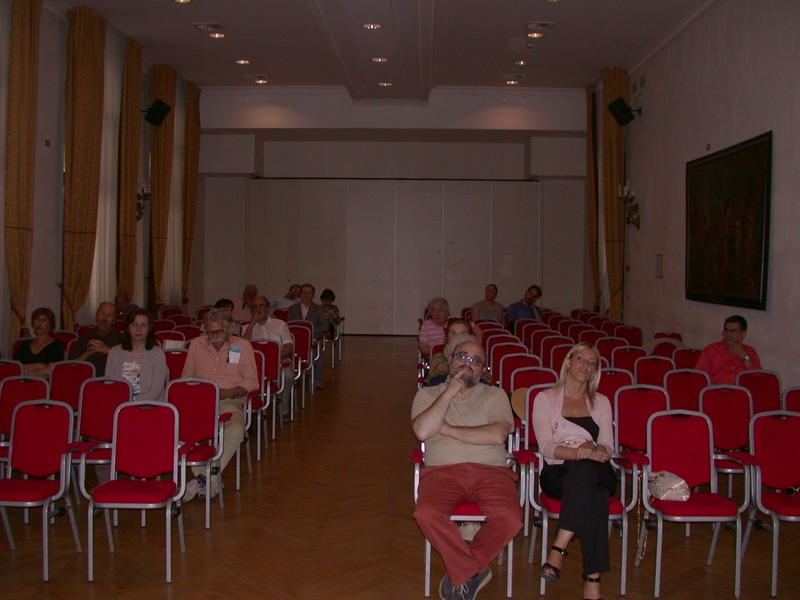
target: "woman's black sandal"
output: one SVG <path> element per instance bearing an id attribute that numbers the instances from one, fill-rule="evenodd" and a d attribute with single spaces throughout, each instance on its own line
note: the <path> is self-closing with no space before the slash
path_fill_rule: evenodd
<path id="1" fill-rule="evenodd" d="M 582 577 L 584 582 L 587 583 L 600 583 L 601 579 L 599 576 L 595 578 L 591 577 L 586 576 L 588 575 L 583 574 Z M 597 598 L 599 599 L 590 599 L 593 600 L 602 600 L 602 598 Z"/>
<path id="2" fill-rule="evenodd" d="M 545 562 L 542 566 L 540 572 L 540 577 L 551 583 L 556 583 L 560 577 L 561 569 L 556 567 L 549 562 Z M 551 551 L 557 551 L 565 557 L 568 555 L 568 551 L 554 545 L 551 547 Z"/>

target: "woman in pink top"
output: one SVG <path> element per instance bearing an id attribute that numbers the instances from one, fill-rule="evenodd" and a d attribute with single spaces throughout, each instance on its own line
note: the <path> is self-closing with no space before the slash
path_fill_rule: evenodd
<path id="1" fill-rule="evenodd" d="M 537 395 L 534 401 L 532 423 L 540 451 L 545 461 L 540 481 L 543 493 L 562 502 L 558 531 L 547 560 L 541 568 L 540 576 L 551 583 L 558 580 L 569 543 L 576 534 L 580 539 L 583 562 L 584 599 L 600 599 L 600 573 L 609 570 L 608 501 L 617 486 L 615 474 L 609 462 L 613 447 L 613 430 L 611 405 L 606 397 L 597 393 L 601 372 L 599 353 L 592 344 L 583 342 L 573 346 L 562 364 L 559 380 L 554 387 Z"/>

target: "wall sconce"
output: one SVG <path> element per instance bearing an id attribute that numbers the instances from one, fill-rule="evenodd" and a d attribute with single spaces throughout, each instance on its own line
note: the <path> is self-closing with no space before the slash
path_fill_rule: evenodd
<path id="1" fill-rule="evenodd" d="M 147 187 L 143 185 L 139 191 L 136 196 L 137 200 L 136 205 L 136 220 L 138 221 L 142 219 L 144 214 L 145 206 L 145 202 L 148 202 L 151 198 L 152 194 Z"/>

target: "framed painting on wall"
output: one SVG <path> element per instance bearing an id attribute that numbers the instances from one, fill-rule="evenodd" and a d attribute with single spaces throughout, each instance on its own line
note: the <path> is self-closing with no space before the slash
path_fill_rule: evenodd
<path id="1" fill-rule="evenodd" d="M 772 131 L 704 157 L 688 162 L 686 166 L 686 270 L 685 291 L 686 299 L 761 310 L 766 310 L 769 238 Z"/>

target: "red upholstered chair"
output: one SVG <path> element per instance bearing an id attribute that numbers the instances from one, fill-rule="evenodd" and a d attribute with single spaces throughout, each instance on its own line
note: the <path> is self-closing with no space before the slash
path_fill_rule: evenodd
<path id="1" fill-rule="evenodd" d="M 50 374 L 50 399 L 66 402 L 76 412 L 78 411 L 81 385 L 87 380 L 95 377 L 95 369 L 93 364 L 83 361 L 65 361 L 53 364 Z"/>
<path id="2" fill-rule="evenodd" d="M 79 336 L 92 331 L 95 329 L 95 325 L 82 325 L 80 326 L 79 326 L 76 332 Z"/>
<path id="3" fill-rule="evenodd" d="M 569 320 L 560 321 L 558 325 L 558 333 L 563 336 L 567 336 L 570 328 L 574 325 L 584 325 L 582 322 L 575 319 L 567 319 Z"/>
<path id="4" fill-rule="evenodd" d="M 559 336 L 556 331 L 549 329 L 542 330 L 536 330 L 529 336 L 530 344 L 526 344 L 532 354 L 533 354 L 541 359 L 545 358 L 542 355 L 542 340 L 551 336 Z"/>
<path id="5" fill-rule="evenodd" d="M 620 346 L 612 350 L 611 357 L 611 365 L 615 368 L 621 368 L 629 371 L 635 374 L 635 363 L 638 358 L 647 356 L 647 352 L 642 346 Z"/>
<path id="6" fill-rule="evenodd" d="M 695 369 L 703 349 L 688 347 L 683 348 L 675 348 L 672 357 L 676 369 Z"/>
<path id="7" fill-rule="evenodd" d="M 596 329 L 605 331 L 602 328 L 603 323 L 611 320 L 605 317 L 598 315 L 594 315 L 588 319 L 587 323 Z M 610 333 L 606 335 L 611 335 Z"/>
<path id="8" fill-rule="evenodd" d="M 530 388 L 539 385 L 546 385 L 551 388 L 558 380 L 558 375 L 553 369 L 542 367 L 522 367 L 514 370 L 511 375 L 511 384 L 512 392 L 521 388 Z"/>
<path id="9" fill-rule="evenodd" d="M 474 322 L 483 332 L 492 331 L 500 331 L 504 333 L 508 333 L 505 327 L 501 324 L 495 321 L 491 320 L 485 320 L 485 319 Z"/>
<path id="10" fill-rule="evenodd" d="M 288 309 L 275 309 L 273 312 L 273 317 L 280 320 L 286 321 L 288 317 Z M 425 319 L 427 319 L 427 310 L 426 308 Z"/>
<path id="11" fill-rule="evenodd" d="M 3 468 L 8 461 L 9 453 L 9 440 L 11 433 L 13 411 L 17 405 L 30 400 L 42 400 L 48 398 L 49 392 L 49 382 L 43 378 L 24 376 L 11 376 L 0 382 L 0 476 L 4 476 Z"/>
<path id="12" fill-rule="evenodd" d="M 488 358 L 488 363 L 493 384 L 501 387 L 501 380 L 500 363 L 503 357 L 513 354 L 523 354 L 527 355 L 527 348 L 522 344 L 518 342 L 506 342 L 492 345 Z"/>
<path id="13" fill-rule="evenodd" d="M 584 310 L 580 312 L 576 318 L 581 321 L 587 324 L 592 317 L 597 316 L 596 313 L 586 310 Z"/>
<path id="14" fill-rule="evenodd" d="M 613 335 L 616 337 L 621 337 L 628 341 L 629 345 L 636 346 L 641 346 L 643 341 L 641 328 L 631 325 L 625 325 L 623 324 L 614 329 Z"/>
<path id="15" fill-rule="evenodd" d="M 678 332 L 663 330 L 665 331 L 657 331 L 654 335 L 654 339 L 663 338 L 676 339 L 674 340 L 682 341 L 682 334 Z"/>
<path id="16" fill-rule="evenodd" d="M 219 488 L 219 505 L 224 508 L 224 495 L 221 475 L 217 468 L 212 473 L 212 467 L 216 467 L 223 451 L 224 423 L 231 419 L 230 413 L 219 414 L 219 388 L 215 382 L 194 378 L 185 378 L 172 381 L 168 384 L 165 399 L 167 403 L 175 407 L 179 416 L 179 439 L 190 449 L 185 455 L 185 467 L 205 467 L 205 475 L 207 490 L 210 485 L 212 474 L 216 475 Z M 205 528 L 210 529 L 210 511 L 211 493 L 205 493 Z M 237 455 L 237 481 L 239 468 Z"/>
<path id="17" fill-rule="evenodd" d="M 154 328 L 156 332 L 174 330 L 176 326 L 174 322 L 168 319 L 164 318 L 154 319 Z"/>
<path id="18" fill-rule="evenodd" d="M 71 439 L 73 428 L 73 410 L 65 403 L 42 400 L 22 402 L 15 407 L 12 418 L 8 477 L 0 480 L 0 510 L 11 550 L 16 549 L 7 514 L 7 508 L 42 508 L 43 581 L 49 581 L 49 519 L 59 511 L 51 511 L 51 506 L 60 499 L 64 499 L 65 511 L 69 516 L 77 552 L 82 552 L 73 510 L 68 493 L 70 478 L 69 453 L 66 449 Z"/>
<path id="19" fill-rule="evenodd" d="M 554 366 L 551 362 L 551 354 L 552 348 L 558 345 L 574 345 L 571 339 L 565 336 L 556 335 L 552 336 L 544 337 L 541 342 L 540 352 L 539 355 L 542 360 L 543 366 L 556 370 L 560 369 L 560 365 Z"/>
<path id="20" fill-rule="evenodd" d="M 559 325 L 562 321 L 570 320 L 568 317 L 561 314 L 555 313 L 546 320 L 548 326 L 552 329 L 557 332 Z"/>
<path id="21" fill-rule="evenodd" d="M 711 385 L 711 381 L 709 376 L 706 372 L 693 369 L 675 369 L 666 373 L 664 377 L 663 387 L 668 391 L 670 399 L 670 407 L 674 410 L 682 409 L 684 410 L 699 411 L 699 399 L 701 391 L 706 387 Z"/>
<path id="22" fill-rule="evenodd" d="M 165 510 L 166 526 L 166 582 L 171 583 L 171 522 L 173 515 L 173 504 L 179 503 L 186 486 L 186 455 L 194 449 L 192 443 L 180 446 L 180 469 L 179 464 L 178 410 L 173 405 L 163 402 L 129 402 L 119 406 L 115 412 L 111 474 L 111 479 L 87 493 L 85 485 L 85 461 L 81 466 L 81 492 L 89 500 L 87 517 L 88 527 L 88 581 L 94 581 L 93 551 L 94 547 L 94 510 Z M 185 544 L 182 512 L 176 509 L 181 551 L 185 554 Z M 114 551 L 110 520 L 106 516 L 106 522 L 110 551 Z M 93 443 L 88 443 L 82 453 L 82 461 L 92 451 Z"/>
<path id="23" fill-rule="evenodd" d="M 0 383 L 8 377 L 16 376 L 20 376 L 24 374 L 24 366 L 19 361 L 11 360 L 6 360 L 0 359 Z"/>
<path id="24" fill-rule="evenodd" d="M 645 475 L 642 493 L 645 508 L 656 515 L 656 550 L 654 595 L 657 599 L 660 594 L 664 522 L 690 523 L 694 522 L 713 523 L 714 527 L 711 546 L 706 564 L 710 566 L 722 523 L 730 523 L 735 526 L 734 597 L 740 596 L 741 547 L 741 513 L 749 502 L 749 470 L 745 470 L 745 503 L 739 506 L 732 500 L 717 493 L 717 480 L 714 462 L 711 421 L 705 414 L 689 411 L 665 411 L 656 413 L 649 418 L 647 426 L 647 453 L 651 463 L 645 466 Z M 708 485 L 711 491 L 693 491 L 686 502 L 655 499 L 650 495 L 646 485 L 648 474 L 660 471 L 674 473 L 686 481 L 690 490 Z M 647 528 L 642 526 L 635 563 L 638 567 Z M 675 440 L 681 440 L 677 446 Z"/>
<path id="25" fill-rule="evenodd" d="M 510 331 L 522 340 L 522 329 L 525 325 L 534 323 L 543 324 L 536 319 L 530 318 L 517 319 L 514 323 L 514 328 Z"/>
<path id="26" fill-rule="evenodd" d="M 572 339 L 577 344 L 580 340 L 580 335 L 584 332 L 596 331 L 592 327 L 584 323 L 580 322 L 573 325 L 569 327 L 566 335 Z"/>
<path id="27" fill-rule="evenodd" d="M 521 341 L 517 337 L 501 328 L 499 329 L 491 329 L 483 330 L 482 337 L 482 345 L 488 356 L 488 349 L 490 340 L 494 338 L 500 338 L 499 341 L 506 342 L 517 342 Z"/>
<path id="28" fill-rule="evenodd" d="M 182 373 L 188 354 L 188 349 L 176 349 L 164 350 L 165 357 L 168 371 L 168 381 L 173 381 L 182 377 Z"/>
<path id="29" fill-rule="evenodd" d="M 777 596 L 777 579 L 781 522 L 800 522 L 800 494 L 796 492 L 800 481 L 800 463 L 797 459 L 800 454 L 800 413 L 788 411 L 771 411 L 754 415 L 749 426 L 749 444 L 750 452 L 758 461 L 756 466 L 752 467 L 754 475 L 753 487 L 754 496 L 744 537 L 742 553 L 743 558 L 754 524 L 759 525 L 761 521 L 755 519 L 757 510 L 770 518 L 773 538 L 772 542 L 771 597 Z M 796 565 L 796 557 L 792 557 L 792 563 Z M 790 489 L 794 493 L 787 493 Z"/>
<path id="30" fill-rule="evenodd" d="M 755 413 L 780 410 L 781 406 L 781 384 L 780 379 L 777 373 L 773 371 L 763 370 L 749 370 L 741 372 L 737 375 L 736 384 L 746 388 L 751 392 L 753 399 L 753 408 Z"/>
<path id="31" fill-rule="evenodd" d="M 600 355 L 610 361 L 612 360 L 612 351 L 618 347 L 627 346 L 627 341 L 621 338 L 613 337 L 603 337 L 598 339 L 595 345 Z M 630 371 L 632 374 L 632 367 Z"/>
<path id="32" fill-rule="evenodd" d="M 77 332 L 66 330 L 57 330 L 50 333 L 53 338 L 58 339 L 63 343 L 65 349 L 65 353 L 64 360 L 68 359 L 68 349 L 72 343 L 73 343 L 77 340 L 78 336 Z"/>
<path id="33" fill-rule="evenodd" d="M 283 427 L 282 421 L 277 417 L 276 410 L 279 396 L 283 391 L 285 385 L 293 385 L 294 381 L 286 381 L 284 366 L 289 366 L 290 358 L 282 360 L 281 356 L 282 346 L 274 340 L 256 340 L 251 342 L 253 349 L 261 351 L 265 358 L 264 379 L 264 397 L 260 399 L 255 399 L 252 404 L 252 410 L 259 410 L 259 418 L 263 424 L 264 442 L 264 447 L 267 448 L 267 433 L 266 410 L 271 404 L 272 408 L 272 438 L 274 441 L 276 434 L 276 420 L 280 420 L 281 428 Z M 292 420 L 294 416 L 294 397 L 292 393 L 291 405 L 289 409 Z M 260 444 L 260 432 L 258 438 Z"/>
<path id="34" fill-rule="evenodd" d="M 312 338 L 311 333 L 308 328 L 301 326 L 299 321 L 294 321 L 287 324 L 294 338 L 294 364 L 295 380 L 302 379 L 302 392 L 301 407 L 305 408 L 306 379 L 312 376 L 313 361 Z M 313 389 L 313 379 L 310 387 Z"/>
<path id="35" fill-rule="evenodd" d="M 557 344 L 550 349 L 550 357 L 549 361 L 551 368 L 557 372 L 560 372 L 563 363 L 569 352 L 575 346 L 571 342 L 566 344 Z"/>
<path id="36" fill-rule="evenodd" d="M 182 308 L 177 306 L 164 306 L 161 310 L 160 319 L 168 319 L 174 315 L 179 315 L 183 314 Z"/>
<path id="37" fill-rule="evenodd" d="M 155 337 L 160 346 L 165 349 L 169 346 L 173 349 L 178 349 L 177 346 L 178 343 L 182 349 L 185 343 L 185 337 L 182 332 L 173 330 L 168 330 L 164 331 L 155 332 Z M 168 342 L 175 342 L 173 343 L 166 343 Z"/>
<path id="38" fill-rule="evenodd" d="M 196 322 L 197 321 L 202 321 L 204 317 L 209 311 L 213 309 L 213 306 L 204 306 L 197 310 Z"/>
<path id="39" fill-rule="evenodd" d="M 634 382 L 632 373 L 623 369 L 602 368 L 601 376 L 597 391 L 599 393 L 606 396 L 609 400 L 613 408 L 614 404 L 614 400 L 617 390 L 625 386 L 632 386 Z"/>
<path id="40" fill-rule="evenodd" d="M 189 341 L 203 334 L 203 332 L 201 328 L 195 325 L 174 325 L 174 330 L 182 333 L 187 341 L 187 348 L 188 346 L 188 341 Z"/>
<path id="41" fill-rule="evenodd" d="M 658 386 L 662 386 L 664 381 L 664 377 L 667 372 L 674 369 L 674 364 L 670 358 L 651 355 L 637 358 L 634 363 L 634 376 L 636 384 L 642 384 Z"/>
<path id="42" fill-rule="evenodd" d="M 171 321 L 176 325 L 194 325 L 194 320 L 190 316 L 183 314 L 173 314 L 166 318 Z"/>
<path id="43" fill-rule="evenodd" d="M 518 369 L 528 367 L 538 367 L 542 365 L 540 359 L 526 352 L 506 354 L 499 360 L 499 375 L 500 387 L 510 395 L 515 390 L 512 386 L 512 374 Z"/>
<path id="44" fill-rule="evenodd" d="M 605 333 L 600 330 L 591 328 L 589 329 L 580 331 L 578 339 L 578 342 L 586 342 L 594 344 L 596 346 L 598 340 L 602 338 L 607 337 Z"/>
<path id="45" fill-rule="evenodd" d="M 615 330 L 620 326 L 625 324 L 623 322 L 614 320 L 605 319 L 599 328 L 603 331 L 609 336 L 620 337 L 615 335 Z"/>
<path id="46" fill-rule="evenodd" d="M 650 353 L 653 356 L 658 356 L 670 359 L 671 360 L 674 352 L 676 348 L 675 344 L 670 341 L 664 341 L 655 344 L 652 349 Z M 664 338 L 670 340 L 673 338 Z"/>
<path id="47" fill-rule="evenodd" d="M 247 449 L 248 473 L 252 473 L 252 469 L 250 452 L 249 431 L 255 418 L 256 423 L 257 443 L 257 461 L 261 461 L 261 444 L 262 418 L 270 404 L 271 399 L 265 380 L 265 356 L 261 349 L 253 347 L 258 385 L 257 389 L 248 393 L 245 408 L 245 416 L 246 416 L 244 441 Z M 266 425 L 264 425 L 264 435 L 265 447 L 268 437 L 266 433 Z"/>
<path id="48" fill-rule="evenodd" d="M 800 412 L 800 386 L 796 386 L 785 389 L 782 396 L 782 410 L 796 412 Z"/>
<path id="49" fill-rule="evenodd" d="M 32 340 L 34 338 L 28 337 L 24 338 L 19 338 L 14 340 L 12 344 L 12 357 L 16 356 L 18 348 L 22 343 L 23 342 L 28 340 Z"/>
<path id="50" fill-rule="evenodd" d="M 530 352 L 532 350 L 531 339 L 533 332 L 543 330 L 548 331 L 552 331 L 546 324 L 536 321 L 537 322 L 526 323 L 520 327 L 517 327 L 515 333 L 525 345 Z"/>

